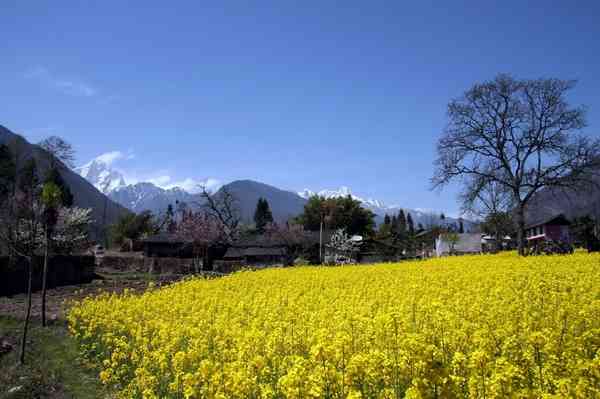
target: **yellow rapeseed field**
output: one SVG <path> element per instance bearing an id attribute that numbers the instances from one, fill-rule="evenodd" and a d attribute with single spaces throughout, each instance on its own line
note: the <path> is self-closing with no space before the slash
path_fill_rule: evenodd
<path id="1" fill-rule="evenodd" d="M 512 254 L 456 257 L 382 265 L 338 267 L 307 267 L 241 272 L 217 280 L 192 279 L 161 289 L 151 289 L 143 295 L 103 295 L 75 304 L 69 315 L 70 330 L 79 342 L 86 357 L 101 366 L 100 378 L 126 398 L 423 398 L 452 398 L 561 397 L 600 398 L 600 256 L 580 253 L 568 256 L 536 256 L 520 258 Z"/>

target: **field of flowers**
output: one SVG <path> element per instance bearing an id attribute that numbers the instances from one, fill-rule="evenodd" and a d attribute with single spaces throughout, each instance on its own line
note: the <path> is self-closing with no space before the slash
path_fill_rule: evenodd
<path id="1" fill-rule="evenodd" d="M 172 397 L 177 398 L 410 398 L 600 397 L 600 255 L 577 254 L 568 256 L 542 256 L 523 258 L 510 254 L 457 257 L 383 265 L 336 267 L 304 267 L 239 273 L 216 280 L 191 279 L 162 289 L 152 289 L 142 295 L 105 295 L 78 302 L 69 313 L 69 326 L 86 356 L 100 366 L 102 381 L 116 388 L 124 398 Z"/>

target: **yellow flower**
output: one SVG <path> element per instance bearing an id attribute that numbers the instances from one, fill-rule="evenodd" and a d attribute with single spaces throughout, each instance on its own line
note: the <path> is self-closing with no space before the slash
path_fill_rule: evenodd
<path id="1" fill-rule="evenodd" d="M 600 397 L 600 255 L 580 253 L 568 256 L 517 257 L 514 253 L 444 258 L 425 261 L 332 268 L 306 267 L 239 272 L 220 279 L 191 278 L 163 288 L 153 287 L 142 294 L 127 291 L 120 295 L 104 293 L 74 303 L 68 315 L 69 331 L 79 344 L 83 356 L 101 368 L 100 381 L 115 387 L 121 398 L 283 398 L 328 398 L 529 397 Z"/>

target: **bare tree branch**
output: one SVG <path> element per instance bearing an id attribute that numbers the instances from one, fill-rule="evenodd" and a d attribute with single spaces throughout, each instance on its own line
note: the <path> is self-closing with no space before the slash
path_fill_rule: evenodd
<path id="1" fill-rule="evenodd" d="M 460 98 L 451 101 L 448 106 L 448 124 L 437 146 L 436 170 L 431 181 L 434 188 L 442 188 L 451 182 L 458 180 L 465 186 L 460 198 L 466 210 L 485 209 L 491 211 L 501 203 L 516 208 L 519 227 L 519 250 L 523 253 L 524 217 L 525 207 L 535 194 L 546 187 L 563 187 L 571 189 L 582 189 L 591 184 L 596 184 L 592 176 L 600 170 L 600 141 L 589 139 L 579 133 L 585 126 L 585 110 L 581 107 L 571 107 L 566 100 L 566 93 L 575 86 L 575 82 L 556 79 L 517 80 L 508 75 L 499 75 L 492 81 L 474 85 Z"/>

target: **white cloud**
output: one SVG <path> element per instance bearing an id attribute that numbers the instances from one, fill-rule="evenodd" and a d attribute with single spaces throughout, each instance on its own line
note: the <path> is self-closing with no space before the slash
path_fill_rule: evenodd
<path id="1" fill-rule="evenodd" d="M 96 160 L 100 161 L 110 166 L 111 165 L 116 161 L 120 159 L 124 159 L 125 155 L 120 151 L 112 151 L 100 155 L 100 156 L 96 157 Z"/>
<path id="2" fill-rule="evenodd" d="M 197 193 L 202 191 L 202 187 L 204 187 L 210 192 L 214 192 L 221 186 L 221 182 L 219 180 L 212 178 L 208 178 L 204 180 L 196 180 L 191 178 L 187 178 L 181 181 L 177 181 L 159 186 L 167 189 L 171 188 L 178 187 L 188 192 L 193 193 Z"/>
<path id="3" fill-rule="evenodd" d="M 53 88 L 65 94 L 80 97 L 92 97 L 98 95 L 98 90 L 90 84 L 78 79 L 60 77 L 53 74 L 46 68 L 39 66 L 30 69 L 24 73 L 24 78 L 35 80 L 42 84 Z"/>
<path id="4" fill-rule="evenodd" d="M 168 186 L 171 181 L 171 177 L 167 175 L 160 175 L 160 176 L 149 178 L 147 181 L 154 184 L 159 187 Z"/>

